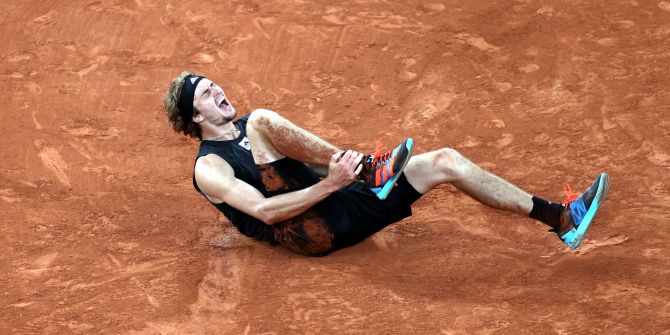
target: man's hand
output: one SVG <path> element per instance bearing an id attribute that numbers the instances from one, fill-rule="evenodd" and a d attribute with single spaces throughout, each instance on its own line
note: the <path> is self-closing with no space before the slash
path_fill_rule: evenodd
<path id="1" fill-rule="evenodd" d="M 328 176 L 323 180 L 330 186 L 335 190 L 338 190 L 348 185 L 355 180 L 355 179 L 362 170 L 363 166 L 360 164 L 364 155 L 348 149 L 343 155 L 342 152 L 338 152 L 332 155 L 329 164 L 329 169 Z"/>

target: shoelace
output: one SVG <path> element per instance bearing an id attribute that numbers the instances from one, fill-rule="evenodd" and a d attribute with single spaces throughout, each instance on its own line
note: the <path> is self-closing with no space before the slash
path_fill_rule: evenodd
<path id="1" fill-rule="evenodd" d="M 564 186 L 564 192 L 566 196 L 566 199 L 561 203 L 567 206 L 568 205 L 576 200 L 579 196 L 580 195 L 576 193 L 572 193 L 572 192 L 568 183 L 565 183 Z"/>
<path id="2" fill-rule="evenodd" d="M 375 151 L 370 155 L 373 159 L 372 164 L 374 164 L 381 161 L 382 162 L 389 159 L 392 153 L 393 152 L 389 151 L 387 147 L 383 146 L 383 144 L 381 140 L 377 140 L 376 142 L 376 146 Z"/>

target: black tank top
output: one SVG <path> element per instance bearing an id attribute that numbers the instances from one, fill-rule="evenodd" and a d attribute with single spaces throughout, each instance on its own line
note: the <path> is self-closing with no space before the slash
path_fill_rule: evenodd
<path id="1" fill-rule="evenodd" d="M 240 134 L 236 139 L 223 141 L 209 141 L 205 140 L 201 141 L 200 147 L 196 159 L 209 154 L 214 154 L 225 160 L 234 170 L 235 177 L 249 184 L 267 196 L 258 168 L 253 159 L 250 143 L 246 135 L 246 125 L 249 115 L 247 115 L 234 122 L 238 127 Z M 211 202 L 243 235 L 275 244 L 274 233 L 274 227 L 263 222 L 247 214 L 232 207 L 225 203 L 216 204 Z M 193 184 L 198 193 L 205 196 L 198 186 L 193 175 Z"/>

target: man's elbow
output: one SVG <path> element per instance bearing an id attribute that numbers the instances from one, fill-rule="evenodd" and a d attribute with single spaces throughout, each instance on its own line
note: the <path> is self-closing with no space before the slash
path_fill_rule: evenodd
<path id="1" fill-rule="evenodd" d="M 255 210 L 254 208 L 255 217 L 267 225 L 272 225 L 280 221 L 279 217 L 272 212 L 274 211 L 268 210 L 263 204 L 256 206 Z"/>
<path id="2" fill-rule="evenodd" d="M 260 215 L 260 220 L 266 224 L 267 225 L 272 225 L 279 222 L 280 221 L 279 218 L 268 213 L 265 213 Z"/>
<path id="3" fill-rule="evenodd" d="M 269 217 L 263 220 L 262 221 L 267 225 L 273 225 L 281 221 L 281 220 L 275 217 Z"/>

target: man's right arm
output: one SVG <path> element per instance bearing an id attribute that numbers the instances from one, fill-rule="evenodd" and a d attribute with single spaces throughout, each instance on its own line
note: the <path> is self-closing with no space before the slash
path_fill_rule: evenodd
<path id="1" fill-rule="evenodd" d="M 360 162 L 363 155 L 348 151 L 340 158 L 340 153 L 334 154 L 331 158 L 328 176 L 317 183 L 304 189 L 267 198 L 259 191 L 247 183 L 235 177 L 232 167 L 220 157 L 211 154 L 200 158 L 196 163 L 195 170 L 196 182 L 203 193 L 214 202 L 225 202 L 229 205 L 268 224 L 272 224 L 292 218 L 303 213 L 334 192 L 351 183 L 361 170 Z"/>

